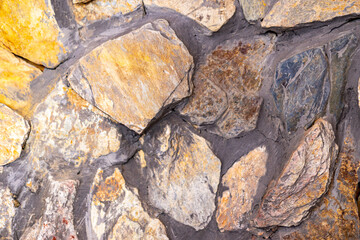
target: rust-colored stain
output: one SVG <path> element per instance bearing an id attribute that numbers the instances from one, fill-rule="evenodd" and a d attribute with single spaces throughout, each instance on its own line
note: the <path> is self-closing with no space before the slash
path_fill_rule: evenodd
<path id="1" fill-rule="evenodd" d="M 93 181 L 96 181 L 94 187 L 93 185 L 94 192 L 93 201 L 95 205 L 99 205 L 101 201 L 102 202 L 109 201 L 113 201 L 118 198 L 122 191 L 122 189 L 125 185 L 125 181 L 122 175 L 118 169 L 114 170 L 114 174 L 108 177 L 103 182 L 103 176 L 102 178 L 103 170 L 100 170 L 99 174 L 97 174 L 98 178 Z"/>

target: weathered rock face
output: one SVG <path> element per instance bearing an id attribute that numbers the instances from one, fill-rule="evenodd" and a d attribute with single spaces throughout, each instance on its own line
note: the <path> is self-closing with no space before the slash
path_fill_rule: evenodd
<path id="1" fill-rule="evenodd" d="M 136 160 L 142 168 L 142 172 L 146 177 L 148 185 L 148 194 L 150 204 L 168 214 L 176 220 L 184 224 L 191 226 L 197 230 L 205 228 L 210 221 L 215 209 L 215 196 L 219 181 L 221 164 L 219 160 L 210 149 L 206 140 L 194 134 L 183 124 L 179 123 L 175 125 L 162 125 L 159 131 L 145 136 L 144 142 L 144 148 L 136 155 Z"/>
<path id="2" fill-rule="evenodd" d="M 116 125 L 110 121 L 99 111 L 79 96 L 71 89 L 67 87 L 60 81 L 55 88 L 43 102 L 37 107 L 32 120 L 32 131 L 30 139 L 30 153 L 35 159 L 54 162 L 51 166 L 56 168 L 57 164 L 61 164 L 65 160 L 64 164 L 72 163 L 76 166 L 80 166 L 85 162 L 116 151 L 120 148 L 125 148 L 130 156 L 134 153 L 135 149 L 130 146 L 127 148 L 130 143 L 125 140 Z"/>
<path id="3" fill-rule="evenodd" d="M 317 21 L 322 21 L 322 22 L 330 20 L 336 17 L 344 16 L 352 14 L 360 14 L 360 4 L 358 1 L 350 0 L 332 1 L 334 0 L 280 0 L 275 4 L 271 10 L 266 16 L 262 22 L 261 26 L 266 28 L 273 27 L 294 27 L 300 24 L 309 23 Z"/>
<path id="4" fill-rule="evenodd" d="M 233 15 L 235 12 L 236 8 L 233 0 L 221 0 L 217 1 L 209 0 L 186 0 L 182 1 L 172 0 L 144 0 L 145 7 L 160 7 L 169 8 L 174 10 L 196 21 L 200 24 L 206 27 L 210 30 L 214 32 L 218 31 Z"/>
<path id="5" fill-rule="evenodd" d="M 12 220 L 15 214 L 15 207 L 13 203 L 13 199 L 10 190 L 1 183 L 0 186 L 0 235 L 0 239 L 5 240 L 13 240 L 12 236 L 13 232 L 12 227 Z"/>
<path id="6" fill-rule="evenodd" d="M 268 155 L 265 146 L 254 149 L 245 156 L 241 157 L 228 171 L 222 178 L 222 185 L 229 190 L 227 190 L 222 193 L 222 197 L 218 201 L 218 207 L 216 217 L 220 231 L 234 231 L 246 227 L 245 220 L 251 212 L 253 205 L 253 201 L 259 184 L 260 178 L 264 176 L 266 172 L 266 166 Z"/>
<path id="7" fill-rule="evenodd" d="M 215 123 L 215 127 L 212 131 L 221 136 L 228 138 L 236 137 L 243 132 L 253 130 L 256 126 L 262 100 L 259 96 L 258 92 L 262 84 L 263 78 L 261 74 L 267 57 L 272 51 L 274 45 L 272 40 L 266 37 L 260 37 L 250 41 L 239 41 L 235 43 L 226 43 L 218 47 L 206 58 L 206 63 L 200 66 L 194 77 L 194 93 L 191 97 L 187 105 L 182 109 L 181 114 L 185 116 L 194 124 L 199 126 Z"/>
<path id="8" fill-rule="evenodd" d="M 14 161 L 19 157 L 22 151 L 22 148 L 28 136 L 30 128 L 28 122 L 15 112 L 11 109 L 5 105 L 0 103 L 0 166 L 5 165 Z"/>
<path id="9" fill-rule="evenodd" d="M 297 128 L 304 127 L 308 127 L 322 112 L 325 108 L 330 92 L 330 81 L 327 73 L 328 65 L 326 58 L 322 49 L 318 48 L 316 49 L 312 49 L 301 53 L 280 63 L 277 68 L 275 78 L 275 82 L 272 87 L 272 91 L 275 101 L 277 107 L 282 114 L 286 125 L 287 131 L 290 133 L 294 132 Z"/>
<path id="10" fill-rule="evenodd" d="M 350 61 L 358 42 L 357 37 L 353 34 L 348 34 L 344 36 L 329 43 L 328 45 L 330 56 L 330 72 L 331 86 L 329 105 L 330 113 L 334 115 L 336 119 L 339 119 L 344 106 L 343 101 L 343 95 L 345 88 L 347 76 L 348 69 L 350 65 Z"/>
<path id="11" fill-rule="evenodd" d="M 123 124 L 136 132 L 141 133 L 162 108 L 169 104 L 181 100 L 192 92 L 189 83 L 193 67 L 193 59 L 183 44 L 164 20 L 158 20 L 151 24 L 147 24 L 139 29 L 111 41 L 104 43 L 82 58 L 75 65 L 68 79 L 76 92 L 85 99 L 106 113 L 118 122 Z"/>
<path id="12" fill-rule="evenodd" d="M 31 96 L 30 91 L 30 82 L 42 73 L 41 70 L 33 66 L 18 58 L 11 53 L 5 49 L 0 47 L 0 103 L 6 104 L 6 105 L 22 114 L 26 113 L 30 107 L 30 100 Z"/>
<path id="13" fill-rule="evenodd" d="M 254 221 L 256 227 L 284 226 L 288 227 L 298 225 L 309 213 L 310 208 L 313 207 L 326 192 L 330 183 L 333 168 L 338 152 L 338 148 L 334 141 L 335 137 L 331 125 L 323 119 L 319 119 L 315 123 L 313 127 L 308 131 L 296 150 L 291 156 L 277 180 L 270 185 L 264 197 L 257 215 Z"/>
<path id="14" fill-rule="evenodd" d="M 71 25 L 71 19 L 65 19 L 71 15 L 63 16 L 59 16 L 66 13 L 60 13 L 56 14 L 57 10 L 53 7 L 52 3 L 57 1 L 45 0 L 36 0 L 32 1 L 22 0 L 3 0 L 0 4 L 0 21 L 2 24 L 0 30 L 0 44 L 15 54 L 23 57 L 35 63 L 40 64 L 46 67 L 53 68 L 66 59 L 71 51 L 75 40 L 74 35 L 74 26 Z M 61 10 L 66 11 L 66 8 Z"/>
<path id="15" fill-rule="evenodd" d="M 264 18 L 267 9 L 268 9 L 270 2 L 270 0 L 239 0 L 242 7 L 243 12 L 247 21 L 251 22 L 259 20 Z"/>
<path id="16" fill-rule="evenodd" d="M 167 239 L 165 228 L 162 223 L 158 219 L 150 217 L 148 213 L 143 208 L 137 194 L 137 189 L 131 190 L 126 186 L 125 181 L 120 171 L 116 168 L 113 174 L 105 179 L 103 178 L 104 170 L 99 169 L 96 174 L 92 187 L 90 210 L 90 215 L 91 231 L 88 231 L 88 235 L 89 239 L 106 239 L 110 240 L 121 239 L 156 239 L 163 240 Z M 106 234 L 111 230 L 108 236 Z"/>
<path id="17" fill-rule="evenodd" d="M 97 21 L 106 19 L 115 16 L 120 15 L 124 15 L 132 12 L 138 9 L 142 8 L 142 0 L 117 0 L 113 1 L 109 0 L 86 0 L 84 1 L 74 1 L 73 9 L 76 20 L 80 25 L 85 25 Z"/>
<path id="18" fill-rule="evenodd" d="M 348 125 L 346 129 L 341 151 L 340 151 L 338 160 L 339 162 L 339 168 L 335 173 L 334 180 L 335 180 L 328 193 L 312 213 L 309 219 L 299 226 L 284 233 L 280 234 L 282 239 L 292 240 L 299 239 L 321 239 L 325 236 L 329 236 L 325 239 L 360 239 L 360 223 L 357 203 L 355 198 L 357 193 L 358 178 L 357 173 L 360 167 L 360 159 L 356 155 L 356 144 L 352 135 L 350 125 Z"/>
<path id="19" fill-rule="evenodd" d="M 55 180 L 51 177 L 49 177 L 49 195 L 46 199 L 46 206 L 42 216 L 38 223 L 34 224 L 31 228 L 27 229 L 20 239 L 22 240 L 41 239 L 78 239 L 73 223 L 73 203 L 75 198 L 78 181 L 74 180 L 67 180 L 59 181 Z"/>

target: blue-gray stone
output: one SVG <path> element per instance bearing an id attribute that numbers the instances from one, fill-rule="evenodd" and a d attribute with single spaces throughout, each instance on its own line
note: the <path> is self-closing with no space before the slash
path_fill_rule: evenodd
<path id="1" fill-rule="evenodd" d="M 291 134 L 301 127 L 309 127 L 318 116 L 325 110 L 330 91 L 330 82 L 328 74 L 328 63 L 322 48 L 314 48 L 298 54 L 284 61 L 280 62 L 276 70 L 275 81 L 271 89 L 275 102 L 277 108 L 280 112 L 285 122 L 287 131 Z"/>

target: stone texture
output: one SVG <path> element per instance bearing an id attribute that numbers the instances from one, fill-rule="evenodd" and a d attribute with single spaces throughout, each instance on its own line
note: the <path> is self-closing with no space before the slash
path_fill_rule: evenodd
<path id="1" fill-rule="evenodd" d="M 84 1 L 78 1 L 74 2 L 73 9 L 76 21 L 81 25 L 85 25 L 97 21 L 107 19 L 114 16 L 123 15 L 130 13 L 138 9 L 142 8 L 142 0 L 114 0 L 116 1 L 108 0 L 86 0 Z"/>
<path id="2" fill-rule="evenodd" d="M 350 61 L 355 49 L 358 44 L 358 40 L 354 34 L 348 34 L 344 36 L 333 41 L 328 44 L 330 64 L 330 71 L 331 89 L 330 94 L 329 105 L 330 113 L 334 115 L 337 120 L 339 120 L 342 111 L 344 107 L 343 100 L 343 94 L 345 90 L 345 86 L 347 82 L 347 73 L 350 66 Z"/>
<path id="3" fill-rule="evenodd" d="M 172 0 L 143 0 L 145 6 L 170 8 L 194 20 L 205 27 L 214 32 L 218 31 L 234 14 L 236 10 L 234 0 L 220 0 L 216 1 L 212 0 L 186 0 L 182 1 Z"/>
<path id="4" fill-rule="evenodd" d="M 251 22 L 260 20 L 264 18 L 265 16 L 266 10 L 268 9 L 270 2 L 270 0 L 239 0 L 242 7 L 243 12 L 245 17 L 247 21 Z"/>
<path id="5" fill-rule="evenodd" d="M 216 218 L 220 231 L 233 231 L 245 228 L 247 224 L 246 221 L 252 210 L 256 193 L 260 180 L 266 174 L 266 165 L 268 157 L 268 154 L 264 145 L 251 151 L 246 155 L 240 158 L 227 172 L 222 179 L 222 185 L 229 190 L 223 191 L 221 198 L 219 196 Z"/>
<path id="6" fill-rule="evenodd" d="M 190 122 L 198 126 L 216 123 L 215 129 L 210 130 L 217 134 L 226 138 L 232 138 L 237 136 L 243 132 L 253 130 L 256 126 L 262 100 L 259 96 L 258 92 L 262 84 L 262 71 L 268 55 L 272 52 L 274 45 L 273 40 L 266 37 L 259 37 L 252 40 L 243 40 L 235 42 L 226 42 L 219 46 L 210 54 L 206 57 L 206 62 L 199 67 L 194 76 L 194 93 L 190 98 L 188 104 L 181 110 L 181 114 L 188 118 Z"/>
<path id="7" fill-rule="evenodd" d="M 0 166 L 8 164 L 14 161 L 19 158 L 22 151 L 22 148 L 28 136 L 30 129 L 28 122 L 15 112 L 11 109 L 5 105 L 0 103 Z"/>
<path id="8" fill-rule="evenodd" d="M 342 148 L 339 154 L 339 160 L 338 168 L 335 172 L 334 181 L 328 193 L 317 207 L 313 210 L 309 219 L 299 226 L 284 233 L 280 233 L 281 239 L 291 240 L 320 239 L 325 239 L 329 240 L 334 239 L 360 239 L 360 223 L 357 203 L 355 198 L 358 191 L 358 175 L 357 173 L 360 167 L 360 159 L 356 152 L 356 144 L 350 125 L 346 126 L 344 133 Z"/>
<path id="9" fill-rule="evenodd" d="M 12 195 L 9 189 L 10 188 L 5 187 L 1 182 L 0 184 L 0 235 L 0 239 L 3 240 L 11 240 L 13 239 L 12 222 L 16 210 L 13 201 Z"/>
<path id="10" fill-rule="evenodd" d="M 312 124 L 315 119 L 321 115 L 325 108 L 330 94 L 330 80 L 328 74 L 328 63 L 322 48 L 316 48 L 305 51 L 279 63 L 275 75 L 275 81 L 271 89 L 275 102 L 276 106 L 280 112 L 285 122 L 287 131 L 291 133 L 295 132 L 298 128 L 307 127 Z"/>
<path id="11" fill-rule="evenodd" d="M 338 151 L 333 130 L 331 125 L 323 119 L 319 119 L 315 123 L 313 127 L 307 132 L 297 148 L 290 158 L 277 180 L 271 183 L 263 199 L 256 217 L 254 223 L 256 227 L 284 226 L 288 227 L 298 225 L 309 213 L 310 209 L 316 205 L 321 197 L 325 194 L 331 181 L 332 173 Z"/>
<path id="12" fill-rule="evenodd" d="M 23 115 L 24 115 L 29 111 L 31 103 L 31 98 L 30 85 L 31 81 L 42 73 L 40 69 L 29 64 L 17 57 L 5 49 L 0 47 L 0 103 L 6 104 L 9 107 Z"/>
<path id="13" fill-rule="evenodd" d="M 266 28 L 273 27 L 283 27 L 285 28 L 294 27 L 300 24 L 315 22 L 320 21 L 322 22 L 330 20 L 336 17 L 344 16 L 352 14 L 360 14 L 360 2 L 352 0 L 343 0 L 339 1 L 327 0 L 279 0 L 273 7 L 263 20 L 261 26 Z"/>
<path id="14" fill-rule="evenodd" d="M 36 0 L 32 1 L 22 0 L 2 0 L 0 4 L 0 20 L 1 24 L 0 33 L 0 44 L 15 54 L 23 57 L 35 63 L 40 64 L 46 67 L 53 68 L 66 59 L 72 49 L 73 38 L 70 26 L 62 26 L 63 22 L 59 24 L 55 15 L 55 10 L 52 5 L 52 0 Z"/>
<path id="15" fill-rule="evenodd" d="M 75 65 L 68 79 L 75 91 L 86 100 L 96 106 L 118 122 L 139 133 L 143 131 L 154 117 L 167 105 L 190 95 L 191 91 L 189 83 L 193 67 L 193 59 L 183 44 L 176 36 L 165 20 L 159 20 L 145 25 L 139 29 L 113 40 L 104 43 L 82 58 Z"/>
<path id="16" fill-rule="evenodd" d="M 156 239 L 163 240 L 168 239 L 166 235 L 165 227 L 158 219 L 150 217 L 148 213 L 143 208 L 138 196 L 137 189 L 132 190 L 126 186 L 125 181 L 121 173 L 118 169 L 115 169 L 111 175 L 104 180 L 104 170 L 98 168 L 92 187 L 90 213 L 90 218 L 92 233 L 88 232 L 89 239 L 106 239 L 107 234 L 110 230 L 107 240 L 124 239 L 141 239 L 145 240 Z M 115 220 L 115 226 L 113 223 Z"/>
<path id="17" fill-rule="evenodd" d="M 49 184 L 48 188 L 49 192 L 49 196 L 45 200 L 45 209 L 42 216 L 37 223 L 32 226 L 31 228 L 27 229 L 20 239 L 22 240 L 41 239 L 53 239 L 51 240 L 60 239 L 78 239 L 73 223 L 73 203 L 75 198 L 78 181 L 74 180 L 62 180 L 60 181 L 54 180 L 50 175 L 49 180 Z"/>
<path id="18" fill-rule="evenodd" d="M 37 107 L 32 120 L 32 131 L 30 139 L 30 153 L 35 164 L 35 159 L 40 160 L 49 164 L 55 169 L 61 169 L 61 163 L 66 164 L 71 163 L 78 167 L 89 160 L 92 160 L 104 155 L 115 152 L 120 148 L 124 147 L 129 153 L 123 153 L 132 155 L 135 150 L 130 147 L 126 149 L 126 145 L 131 144 L 123 139 L 122 134 L 114 123 L 109 120 L 99 111 L 79 96 L 71 89 L 67 87 L 60 81 L 55 88 L 41 104 Z"/>
<path id="19" fill-rule="evenodd" d="M 213 153 L 210 149 L 206 140 L 193 133 L 182 122 L 177 122 L 170 126 L 164 123 L 155 132 L 151 132 L 145 136 L 144 143 L 144 148 L 136 156 L 136 160 L 141 167 L 141 171 L 146 180 L 149 203 L 153 206 L 163 211 L 179 222 L 190 226 L 198 230 L 205 228 L 210 221 L 215 209 L 215 197 L 218 186 L 220 175 L 221 162 Z"/>

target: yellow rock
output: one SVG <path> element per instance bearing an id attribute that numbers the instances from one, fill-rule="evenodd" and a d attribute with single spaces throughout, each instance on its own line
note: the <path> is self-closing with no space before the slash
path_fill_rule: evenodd
<path id="1" fill-rule="evenodd" d="M 174 10 L 196 21 L 200 24 L 215 32 L 217 31 L 232 17 L 236 10 L 234 0 L 216 0 L 218 1 L 210 0 L 185 0 L 181 1 L 175 0 L 143 0 L 145 6 L 153 6 L 169 8 Z"/>
<path id="2" fill-rule="evenodd" d="M 28 122 L 15 112 L 5 105 L 0 103 L 0 165 L 5 165 L 14 161 L 21 155 L 22 147 L 27 138 L 30 128 Z"/>
<path id="3" fill-rule="evenodd" d="M 79 60 L 70 73 L 68 79 L 73 89 L 81 96 L 107 114 L 113 119 L 138 133 L 142 132 L 163 107 L 190 95 L 191 89 L 189 82 L 193 67 L 193 59 L 184 45 L 178 38 L 165 20 L 158 20 L 130 33 L 113 40 L 106 42 Z"/>
<path id="4" fill-rule="evenodd" d="M 269 0 L 239 0 L 243 10 L 243 12 L 247 21 L 256 21 L 263 18 L 265 15 L 266 10 L 269 5 Z"/>
<path id="5" fill-rule="evenodd" d="M 65 42 L 67 35 L 60 28 L 55 18 L 55 13 L 50 0 L 34 0 L 30 1 L 26 0 L 2 0 L 0 3 L 0 44 L 15 54 L 23 57 L 35 63 L 43 65 L 50 68 L 56 67 L 61 62 L 67 58 L 67 55 L 70 49 Z"/>
<path id="6" fill-rule="evenodd" d="M 266 28 L 273 27 L 293 27 L 304 23 L 308 23 L 316 21 L 321 21 L 323 22 L 334 18 L 351 14 L 360 14 L 360 2 L 352 0 L 341 0 L 337 1 L 331 0 L 281 0 L 276 3 L 268 14 L 267 14 L 262 23 L 261 26 Z"/>
<path id="7" fill-rule="evenodd" d="M 104 236 L 110 229 L 110 233 L 107 239 L 110 240 L 122 239 L 126 240 L 141 239 L 149 239 L 167 240 L 166 231 L 164 226 L 158 219 L 150 217 L 148 213 L 144 210 L 138 197 L 137 189 L 132 190 L 126 186 L 125 181 L 119 169 L 115 169 L 112 175 L 104 179 L 104 172 L 101 168 L 97 170 L 92 187 L 92 199 L 89 213 L 91 214 L 90 218 L 92 230 L 94 231 L 98 239 L 105 239 Z M 116 223 L 113 227 L 112 221 L 117 219 Z"/>
<path id="8" fill-rule="evenodd" d="M 30 82 L 42 73 L 40 69 L 29 64 L 19 58 L 18 58 L 8 51 L 0 47 L 0 103 L 6 104 L 8 106 L 19 113 L 24 116 L 28 113 L 31 106 L 31 99 Z"/>
<path id="9" fill-rule="evenodd" d="M 87 23 L 91 23 L 100 20 L 106 19 L 119 14 L 124 15 L 134 11 L 142 7 L 142 1 L 140 0 L 92 0 L 93 1 L 85 0 L 74 0 L 73 10 L 76 20 L 80 25 L 84 25 Z"/>
<path id="10" fill-rule="evenodd" d="M 268 156 L 265 146 L 254 149 L 245 156 L 239 159 L 228 171 L 222 178 L 222 185 L 230 190 L 223 191 L 222 197 L 218 201 L 218 208 L 216 218 L 220 231 L 232 231 L 244 228 L 244 221 L 248 214 L 251 212 L 254 198 L 259 184 L 260 178 L 264 176 L 266 172 L 266 164 Z"/>

